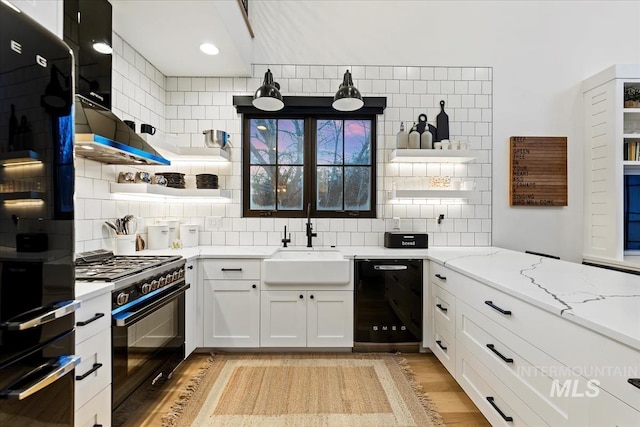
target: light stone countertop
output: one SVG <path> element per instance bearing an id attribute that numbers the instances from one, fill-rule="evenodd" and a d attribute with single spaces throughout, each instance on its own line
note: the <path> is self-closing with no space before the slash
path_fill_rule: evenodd
<path id="1" fill-rule="evenodd" d="M 106 293 L 110 293 L 114 287 L 113 283 L 107 282 L 76 282 L 75 287 L 75 298 L 80 300 L 85 301 Z"/>

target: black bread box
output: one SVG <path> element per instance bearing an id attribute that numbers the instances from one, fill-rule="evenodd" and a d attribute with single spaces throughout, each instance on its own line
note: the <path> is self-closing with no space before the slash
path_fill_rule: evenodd
<path id="1" fill-rule="evenodd" d="M 388 248 L 428 248 L 428 233 L 419 233 L 403 232 L 397 231 L 399 232 L 385 232 L 384 237 L 384 246 Z"/>

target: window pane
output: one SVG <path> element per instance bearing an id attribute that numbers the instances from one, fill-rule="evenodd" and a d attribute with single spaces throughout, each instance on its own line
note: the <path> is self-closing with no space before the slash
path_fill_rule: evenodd
<path id="1" fill-rule="evenodd" d="M 275 182 L 275 166 L 250 166 L 250 209 L 255 210 L 271 210 L 275 209 L 276 193 Z"/>
<path id="2" fill-rule="evenodd" d="M 343 120 L 317 120 L 317 130 L 316 134 L 317 140 L 317 165 L 334 165 L 343 163 Z"/>
<path id="3" fill-rule="evenodd" d="M 345 130 L 344 134 L 345 146 L 345 164 L 371 165 L 371 120 L 345 120 Z"/>
<path id="4" fill-rule="evenodd" d="M 345 210 L 368 210 L 371 208 L 370 193 L 370 167 L 345 167 Z"/>
<path id="5" fill-rule="evenodd" d="M 317 167 L 317 191 L 316 202 L 318 210 L 343 210 L 343 183 L 342 168 L 330 167 Z"/>
<path id="6" fill-rule="evenodd" d="M 303 164 L 304 144 L 304 120 L 294 120 L 282 119 L 278 121 L 278 139 L 277 143 L 278 153 L 278 164 Z"/>
<path id="7" fill-rule="evenodd" d="M 276 134 L 277 130 L 276 123 L 276 119 L 250 119 L 250 142 L 249 146 L 250 152 L 250 164 L 276 164 L 276 153 L 275 149 L 276 145 Z"/>
<path id="8" fill-rule="evenodd" d="M 299 166 L 292 166 L 288 167 L 280 167 L 279 170 L 277 194 L 278 200 L 278 210 L 301 210 L 303 205 L 303 185 L 304 181 L 303 176 L 303 167 Z"/>

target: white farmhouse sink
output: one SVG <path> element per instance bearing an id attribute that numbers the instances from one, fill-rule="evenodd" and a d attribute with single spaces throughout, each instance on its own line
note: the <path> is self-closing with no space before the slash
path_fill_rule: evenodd
<path id="1" fill-rule="evenodd" d="M 339 250 L 335 249 L 309 248 L 281 248 L 269 258 L 263 261 L 263 280 L 265 284 L 278 285 L 286 284 L 293 285 L 322 284 L 334 285 L 339 284 L 346 284 L 350 282 L 350 275 L 349 260 L 345 258 Z"/>

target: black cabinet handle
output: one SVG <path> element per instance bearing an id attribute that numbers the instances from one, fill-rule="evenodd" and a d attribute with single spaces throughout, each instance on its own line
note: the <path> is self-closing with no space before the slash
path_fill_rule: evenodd
<path id="1" fill-rule="evenodd" d="M 252 288 L 255 289 L 257 288 L 257 285 L 256 284 L 252 284 Z"/>
<path id="2" fill-rule="evenodd" d="M 444 351 L 446 352 L 447 351 L 447 347 L 446 347 L 442 345 L 440 340 L 437 340 L 435 341 L 438 346 Z"/>
<path id="3" fill-rule="evenodd" d="M 495 403 L 493 397 L 487 395 L 486 399 L 491 405 L 499 414 L 506 422 L 513 422 L 513 418 L 509 416 L 506 416 Z"/>
<path id="4" fill-rule="evenodd" d="M 314 299 L 314 295 L 310 295 L 310 299 Z"/>
<path id="5" fill-rule="evenodd" d="M 630 378 L 628 379 L 628 383 L 629 383 L 635 387 L 640 389 L 640 378 Z"/>
<path id="6" fill-rule="evenodd" d="M 187 268 L 191 270 L 193 269 L 193 265 L 189 265 Z"/>
<path id="7" fill-rule="evenodd" d="M 504 361 L 504 362 L 509 363 L 513 363 L 514 360 L 512 358 L 508 358 L 503 355 L 498 351 L 496 350 L 494 345 L 492 344 L 487 344 L 486 347 L 490 349 L 490 350 Z"/>
<path id="8" fill-rule="evenodd" d="M 485 301 L 485 304 L 496 310 L 501 313 L 505 315 L 510 315 L 512 314 L 510 310 L 505 310 L 495 305 L 494 305 L 492 301 Z"/>
<path id="9" fill-rule="evenodd" d="M 96 371 L 103 366 L 101 363 L 95 363 L 91 369 L 85 373 L 81 375 L 76 376 L 75 379 L 78 381 L 80 381 L 87 377 Z"/>
<path id="10" fill-rule="evenodd" d="M 439 274 L 435 274 L 435 278 L 436 277 L 444 281 L 446 281 L 447 280 L 446 276 L 443 276 Z"/>
<path id="11" fill-rule="evenodd" d="M 221 268 L 221 271 L 242 271 L 242 268 Z"/>
<path id="12" fill-rule="evenodd" d="M 440 304 L 436 304 L 436 307 L 440 309 L 440 310 L 445 313 L 449 310 L 448 309 L 444 307 Z"/>
<path id="13" fill-rule="evenodd" d="M 105 316 L 105 314 L 103 313 L 96 313 L 93 317 L 84 321 L 80 321 L 76 323 L 76 326 L 82 327 L 87 325 Z"/>
<path id="14" fill-rule="evenodd" d="M 305 297 L 303 295 L 299 295 L 299 298 L 302 299 Z"/>

